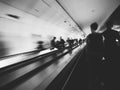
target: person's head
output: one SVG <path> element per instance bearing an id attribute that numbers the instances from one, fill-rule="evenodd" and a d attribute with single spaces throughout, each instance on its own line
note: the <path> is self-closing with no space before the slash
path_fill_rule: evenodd
<path id="1" fill-rule="evenodd" d="M 113 22 L 112 21 L 108 21 L 107 23 L 106 21 L 106 27 L 108 28 L 112 28 L 113 26 Z"/>
<path id="2" fill-rule="evenodd" d="M 62 39 L 62 36 L 60 36 L 60 39 Z"/>
<path id="3" fill-rule="evenodd" d="M 98 24 L 95 22 L 91 24 L 90 27 L 92 32 L 96 31 L 98 27 Z"/>
<path id="4" fill-rule="evenodd" d="M 95 32 L 97 30 L 98 26 L 99 25 L 95 22 L 90 25 L 91 31 L 91 32 Z"/>
<path id="5" fill-rule="evenodd" d="M 53 39 L 56 39 L 56 37 L 53 37 Z"/>
<path id="6" fill-rule="evenodd" d="M 98 26 L 99 25 L 95 22 L 91 24 L 90 27 L 92 32 L 95 32 L 97 30 Z"/>

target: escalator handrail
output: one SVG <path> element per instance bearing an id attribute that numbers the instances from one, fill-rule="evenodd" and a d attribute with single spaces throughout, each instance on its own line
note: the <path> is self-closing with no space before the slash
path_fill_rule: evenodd
<path id="1" fill-rule="evenodd" d="M 16 56 L 18 56 L 23 54 L 27 54 L 40 51 L 41 50 L 31 50 L 33 51 L 24 52 L 15 54 L 9 55 L 4 56 L 0 57 L 0 60 L 4 60 L 4 59 Z M 46 50 L 45 48 L 44 50 Z"/>

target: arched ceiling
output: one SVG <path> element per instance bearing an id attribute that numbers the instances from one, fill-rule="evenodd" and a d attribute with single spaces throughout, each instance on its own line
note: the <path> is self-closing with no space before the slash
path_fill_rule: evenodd
<path id="1" fill-rule="evenodd" d="M 120 3 L 120 0 L 57 0 L 67 11 L 74 19 L 83 29 L 84 31 L 84 28 L 88 26 L 93 22 L 97 22 L 99 25 L 106 20 L 116 8 Z"/>
<path id="2" fill-rule="evenodd" d="M 80 29 L 78 29 L 77 25 L 79 25 L 79 27 L 81 27 L 84 32 L 88 33 L 87 30 L 89 30 L 84 28 L 88 27 L 92 22 L 96 22 L 100 25 L 106 20 L 115 9 L 120 3 L 120 0 L 0 0 L 1 1 L 6 3 L 16 8 L 26 12 L 33 15 L 38 18 L 51 23 L 52 24 L 57 26 L 61 28 L 72 30 L 72 28 L 73 28 L 80 31 Z M 65 12 L 66 10 L 67 12 L 67 13 Z M 72 20 L 71 18 L 72 16 Z M 62 7 L 64 8 L 61 8 Z"/>

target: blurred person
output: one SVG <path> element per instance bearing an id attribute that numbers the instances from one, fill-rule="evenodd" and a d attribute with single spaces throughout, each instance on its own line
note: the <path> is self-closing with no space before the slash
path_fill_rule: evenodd
<path id="1" fill-rule="evenodd" d="M 60 44 L 61 48 L 64 48 L 65 46 L 65 41 L 61 36 L 60 39 Z"/>
<path id="2" fill-rule="evenodd" d="M 0 33 L 0 57 L 3 57 L 7 55 L 8 53 L 7 48 L 5 44 L 4 40 L 2 40 L 3 37 Z"/>
<path id="3" fill-rule="evenodd" d="M 45 49 L 43 45 L 43 43 L 45 42 L 41 41 L 36 42 L 38 43 L 38 45 L 37 49 L 39 52 Z"/>
<path id="4" fill-rule="evenodd" d="M 79 45 L 83 44 L 82 43 L 82 39 L 80 37 L 79 41 Z"/>
<path id="5" fill-rule="evenodd" d="M 68 37 L 66 41 L 68 46 L 70 46 L 70 38 Z"/>
<path id="6" fill-rule="evenodd" d="M 57 37 L 53 37 L 53 38 L 50 43 L 51 45 L 51 49 L 50 47 L 51 50 L 55 48 L 56 48 L 56 40 L 55 42 L 56 38 Z"/>
<path id="7" fill-rule="evenodd" d="M 69 38 L 65 41 L 68 43 L 68 48 L 67 46 L 70 56 L 72 53 L 72 46 L 71 39 Z"/>

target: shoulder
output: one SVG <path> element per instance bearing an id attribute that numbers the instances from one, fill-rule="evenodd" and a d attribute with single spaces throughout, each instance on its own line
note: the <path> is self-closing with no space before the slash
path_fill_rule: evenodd
<path id="1" fill-rule="evenodd" d="M 94 33 L 90 34 L 86 37 L 89 39 L 94 39 L 102 37 L 102 34 L 100 33 Z"/>

